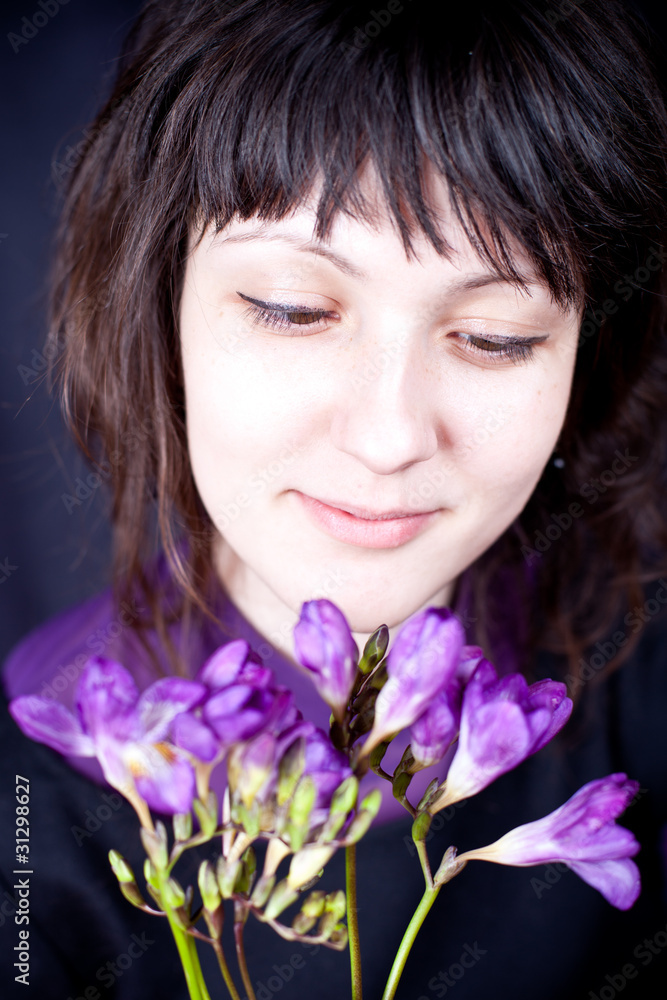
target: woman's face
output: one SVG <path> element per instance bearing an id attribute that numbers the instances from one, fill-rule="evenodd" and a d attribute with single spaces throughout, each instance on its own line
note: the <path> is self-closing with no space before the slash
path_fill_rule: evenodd
<path id="1" fill-rule="evenodd" d="M 281 222 L 235 221 L 216 237 L 210 230 L 188 257 L 180 317 L 190 459 L 200 497 L 219 532 L 214 551 L 216 570 L 238 608 L 273 644 L 292 654 L 291 632 L 304 600 L 329 596 L 347 615 L 359 644 L 382 622 L 393 630 L 418 609 L 450 601 L 457 577 L 506 530 L 527 502 L 556 444 L 567 411 L 580 314 L 561 310 L 533 277 L 529 295 L 498 279 L 478 257 L 451 216 L 445 191 L 433 182 L 444 233 L 454 252 L 450 261 L 438 255 L 423 237 L 413 241 L 419 259 L 408 260 L 400 239 L 386 215 L 377 229 L 338 213 L 329 242 L 314 245 L 314 200 Z"/>

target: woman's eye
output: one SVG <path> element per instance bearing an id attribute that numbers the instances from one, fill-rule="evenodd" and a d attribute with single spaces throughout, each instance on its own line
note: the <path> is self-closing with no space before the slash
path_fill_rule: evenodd
<path id="1" fill-rule="evenodd" d="M 496 341 L 463 333 L 456 334 L 465 345 L 464 349 L 490 359 L 507 360 L 517 364 L 532 359 L 534 352 L 534 344 L 545 341 L 547 337 L 541 337 L 528 339 L 520 338 L 512 339 L 508 338 Z"/>
<path id="2" fill-rule="evenodd" d="M 242 298 L 252 304 L 245 314 L 252 320 L 275 329 L 292 331 L 297 327 L 318 326 L 324 319 L 331 318 L 334 314 L 326 310 L 311 310 L 290 306 L 282 306 L 261 302 L 244 295 L 237 293 Z"/>

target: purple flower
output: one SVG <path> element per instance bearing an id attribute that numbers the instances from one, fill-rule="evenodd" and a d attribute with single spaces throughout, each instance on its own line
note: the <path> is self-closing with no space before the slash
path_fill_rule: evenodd
<path id="1" fill-rule="evenodd" d="M 291 693 L 284 688 L 273 684 L 273 673 L 254 659 L 247 641 L 239 639 L 221 646 L 204 664 L 196 676 L 208 697 L 195 709 L 180 716 L 174 724 L 174 742 L 181 748 L 208 765 L 219 761 L 233 744 L 249 740 L 263 731 L 277 732 L 294 721 L 296 714 Z"/>
<path id="2" fill-rule="evenodd" d="M 191 680 L 172 678 L 158 680 L 140 695 L 132 676 L 120 663 L 96 656 L 90 659 L 82 671 L 77 688 L 76 714 L 49 699 L 37 696 L 24 696 L 14 699 L 9 707 L 12 716 L 26 735 L 64 754 L 97 757 L 108 782 L 136 805 L 136 793 L 154 810 L 169 813 L 186 812 L 190 809 L 194 790 L 194 776 L 192 766 L 186 758 L 168 739 L 173 719 L 201 700 L 206 691 L 204 686 Z"/>
<path id="3" fill-rule="evenodd" d="M 305 602 L 302 607 L 300 619 L 294 630 L 295 655 L 299 663 L 311 673 L 313 682 L 320 696 L 332 709 L 337 720 L 342 721 L 356 677 L 359 651 L 343 613 L 329 600 L 321 599 Z"/>
<path id="4" fill-rule="evenodd" d="M 590 782 L 577 791 L 566 803 L 542 819 L 516 828 L 491 845 L 459 856 L 458 861 L 478 859 L 507 865 L 524 866 L 560 862 L 565 863 L 586 882 L 598 890 L 613 905 L 622 910 L 630 908 L 636 900 L 641 888 L 638 867 L 629 859 L 639 851 L 639 845 L 630 831 L 615 824 L 615 820 L 626 808 L 639 789 L 639 783 L 628 779 L 624 773 L 617 773 Z"/>
<path id="5" fill-rule="evenodd" d="M 572 702 L 566 695 L 566 685 L 546 679 L 529 686 L 521 674 L 511 674 L 499 679 L 492 665 L 482 658 L 464 690 L 458 746 L 447 776 L 444 794 L 437 801 L 431 811 L 437 811 L 452 803 L 475 794 L 544 746 L 564 725 L 572 711 Z"/>
<path id="6" fill-rule="evenodd" d="M 464 630 L 457 618 L 448 609 L 430 608 L 413 616 L 399 631 L 387 657 L 387 680 L 376 701 L 374 724 L 362 752 L 366 754 L 381 742 L 415 723 L 437 697 L 449 688 L 456 689 L 459 659 L 463 646 Z"/>

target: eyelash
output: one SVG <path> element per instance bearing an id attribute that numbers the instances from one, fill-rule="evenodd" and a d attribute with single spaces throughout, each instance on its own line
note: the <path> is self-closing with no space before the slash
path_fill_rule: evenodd
<path id="1" fill-rule="evenodd" d="M 319 321 L 335 315 L 325 310 L 310 310 L 267 308 L 251 305 L 246 314 L 251 318 L 272 328 L 290 332 L 293 337 L 298 335 L 294 328 L 313 326 Z M 534 345 L 525 339 L 494 341 L 464 333 L 465 342 L 468 346 L 464 349 L 489 359 L 494 358 L 508 360 L 514 364 L 519 364 L 530 360 L 534 353 Z M 296 316 L 306 318 L 304 322 L 297 323 L 292 319 Z M 491 345 L 495 350 L 490 347 L 481 347 L 480 344 Z"/>

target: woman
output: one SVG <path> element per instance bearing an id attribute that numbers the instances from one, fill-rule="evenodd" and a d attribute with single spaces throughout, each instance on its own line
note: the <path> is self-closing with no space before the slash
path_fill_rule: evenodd
<path id="1" fill-rule="evenodd" d="M 302 602 L 326 595 L 345 612 L 359 646 L 384 621 L 393 637 L 404 620 L 427 606 L 452 606 L 499 669 L 564 678 L 579 710 L 560 741 L 434 825 L 433 849 L 474 847 L 556 807 L 585 780 L 625 769 L 643 788 L 625 821 L 642 841 L 643 893 L 633 910 L 621 915 L 560 867 L 522 871 L 471 865 L 441 896 L 411 956 L 399 996 L 530 996 L 650 995 L 666 923 L 658 841 L 667 819 L 662 713 L 667 697 L 659 643 L 664 631 L 665 518 L 659 502 L 664 465 L 666 115 L 640 23 L 621 3 L 572 4 L 567 12 L 530 3 L 473 4 L 440 34 L 433 4 L 391 4 L 377 12 L 334 2 L 147 3 L 125 47 L 114 89 L 71 180 L 56 255 L 50 351 L 69 423 L 83 449 L 111 481 L 116 542 L 115 588 L 43 626 L 12 652 L 3 674 L 8 697 L 39 692 L 71 706 L 77 677 L 91 652 L 119 659 L 144 687 L 159 673 L 194 674 L 206 655 L 228 638 L 245 637 L 294 694 L 305 716 L 324 726 L 328 715 L 295 665 L 291 636 Z M 184 996 L 166 927 L 129 908 L 112 881 L 105 855 L 114 846 L 137 863 L 136 830 L 128 809 L 99 784 L 99 772 L 26 743 L 7 722 L 14 763 L 53 822 L 34 846 L 42 891 L 34 903 L 32 980 L 49 996 Z M 395 948 L 421 891 L 407 823 L 390 799 L 360 849 L 360 917 L 367 992 L 379 996 Z M 286 947 L 253 925 L 247 947 L 258 996 L 343 996 L 349 979 L 345 955 Z M 326 868 L 326 885 L 343 884 L 338 857 Z M 164 554 L 155 561 L 151 544 L 157 526 Z"/>

